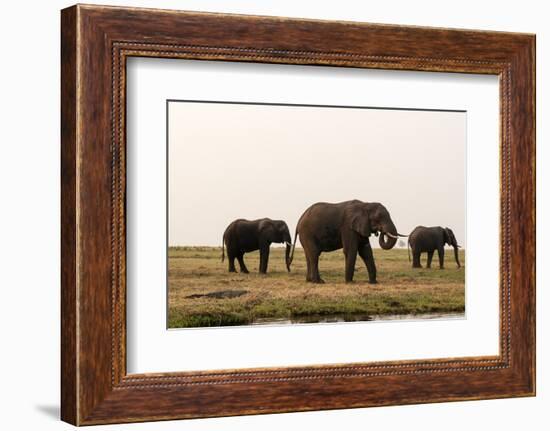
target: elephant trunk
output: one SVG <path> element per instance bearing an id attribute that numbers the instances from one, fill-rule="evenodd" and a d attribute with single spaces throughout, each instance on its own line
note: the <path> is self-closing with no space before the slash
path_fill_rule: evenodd
<path id="1" fill-rule="evenodd" d="M 292 264 L 294 252 L 296 245 L 298 233 L 298 229 L 296 228 L 295 234 L 294 241 L 291 245 L 291 248 L 290 255 L 287 261 L 287 269 L 290 273 L 290 265 Z"/>
<path id="2" fill-rule="evenodd" d="M 458 251 L 458 247 L 455 243 L 455 245 L 453 245 L 454 251 L 455 260 L 457 264 L 457 267 L 460 268 L 461 266 L 459 259 Z"/>
<path id="3" fill-rule="evenodd" d="M 284 242 L 286 247 L 285 250 L 285 262 L 288 273 L 289 271 L 290 273 L 291 256 L 290 257 L 292 246 L 292 240 L 290 234 L 290 233 L 287 228 L 284 234 Z"/>
<path id="4" fill-rule="evenodd" d="M 382 249 L 386 250 L 390 250 L 396 245 L 398 237 L 398 233 L 396 228 L 394 224 L 390 223 L 385 226 L 381 231 L 379 238 L 379 244 Z M 390 235 L 385 234 L 389 233 Z"/>

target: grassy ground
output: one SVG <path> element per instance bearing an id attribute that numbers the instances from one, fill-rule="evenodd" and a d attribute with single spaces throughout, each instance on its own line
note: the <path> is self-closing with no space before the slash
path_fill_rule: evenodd
<path id="1" fill-rule="evenodd" d="M 244 259 L 251 274 L 227 273 L 227 261 L 220 263 L 221 249 L 217 247 L 170 247 L 169 252 L 169 324 L 170 328 L 240 325 L 285 319 L 295 322 L 315 322 L 336 316 L 345 321 L 368 320 L 368 316 L 380 315 L 464 312 L 464 268 L 456 269 L 451 250 L 446 251 L 446 269 L 439 271 L 436 252 L 431 269 L 412 269 L 408 260 L 406 248 L 387 251 L 374 248 L 378 285 L 368 284 L 366 270 L 359 257 L 356 265 L 355 282 L 351 284 L 344 283 L 344 260 L 342 251 L 321 254 L 320 272 L 326 283 L 321 285 L 305 282 L 305 259 L 302 249 L 296 248 L 291 274 L 285 270 L 283 248 L 271 247 L 268 275 L 260 275 L 256 272 L 259 265 L 259 252 L 246 254 Z M 202 295 L 223 292 L 223 298 Z M 464 264 L 464 251 L 461 250 L 460 260 Z M 422 263 L 425 267 L 425 254 Z"/>

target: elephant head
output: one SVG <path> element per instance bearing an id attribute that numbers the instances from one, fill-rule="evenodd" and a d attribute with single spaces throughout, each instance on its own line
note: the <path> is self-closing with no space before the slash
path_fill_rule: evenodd
<path id="1" fill-rule="evenodd" d="M 292 241 L 287 223 L 281 220 L 274 220 L 266 219 L 260 225 L 261 235 L 263 239 L 268 241 L 271 243 L 283 243 L 286 245 L 285 254 L 285 262 L 288 272 L 290 272 L 290 259 L 291 243 Z"/>
<path id="2" fill-rule="evenodd" d="M 458 268 L 462 267 L 461 266 L 458 255 L 458 248 L 461 248 L 460 247 L 457 243 L 456 237 L 451 229 L 447 227 L 445 227 L 444 232 L 445 239 L 445 243 L 453 247 L 454 251 L 455 260 L 457 264 Z"/>
<path id="3" fill-rule="evenodd" d="M 379 244 L 382 249 L 387 250 L 391 249 L 396 245 L 398 237 L 403 235 L 399 234 L 386 208 L 381 203 L 364 203 L 364 204 L 354 207 L 352 213 L 352 217 L 351 228 L 361 235 L 367 237 L 372 234 L 379 235 Z"/>

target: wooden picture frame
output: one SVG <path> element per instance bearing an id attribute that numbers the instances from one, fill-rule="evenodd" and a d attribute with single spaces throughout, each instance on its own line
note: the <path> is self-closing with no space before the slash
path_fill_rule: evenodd
<path id="1" fill-rule="evenodd" d="M 526 396 L 535 395 L 535 36 L 527 34 L 399 26 L 110 7 L 77 5 L 61 11 L 62 86 L 61 101 L 62 237 L 61 416 L 64 421 L 79 425 L 329 409 Z M 237 370 L 146 374 L 126 374 L 125 268 L 125 64 L 129 56 L 135 56 L 403 70 L 492 74 L 500 77 L 501 194 L 500 243 L 500 352 L 498 356 Z"/>

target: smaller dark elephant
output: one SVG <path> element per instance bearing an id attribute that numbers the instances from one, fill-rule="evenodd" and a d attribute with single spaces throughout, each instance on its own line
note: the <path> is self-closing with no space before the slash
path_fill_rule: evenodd
<path id="1" fill-rule="evenodd" d="M 440 269 L 444 269 L 444 247 L 446 243 L 454 248 L 454 254 L 458 269 L 461 267 L 458 255 L 458 250 L 459 246 L 452 230 L 448 227 L 444 228 L 440 226 L 432 227 L 417 226 L 409 235 L 408 244 L 412 250 L 413 258 L 412 268 L 421 268 L 420 257 L 423 252 L 427 252 L 427 268 L 430 268 L 435 249 L 438 251 L 439 263 Z M 410 262 L 410 253 L 409 260 Z"/>
<path id="2" fill-rule="evenodd" d="M 287 224 L 281 220 L 272 220 L 268 218 L 263 219 L 253 220 L 238 219 L 232 222 L 226 229 L 223 235 L 222 244 L 222 263 L 225 257 L 224 244 L 227 248 L 227 252 L 229 264 L 228 268 L 229 272 L 236 272 L 234 259 L 237 259 L 242 273 L 249 273 L 244 261 L 243 257 L 245 253 L 260 250 L 260 260 L 259 273 L 265 274 L 267 271 L 270 247 L 271 243 L 286 243 L 285 257 L 286 269 L 290 272 L 289 256 L 291 247 L 291 237 Z"/>

